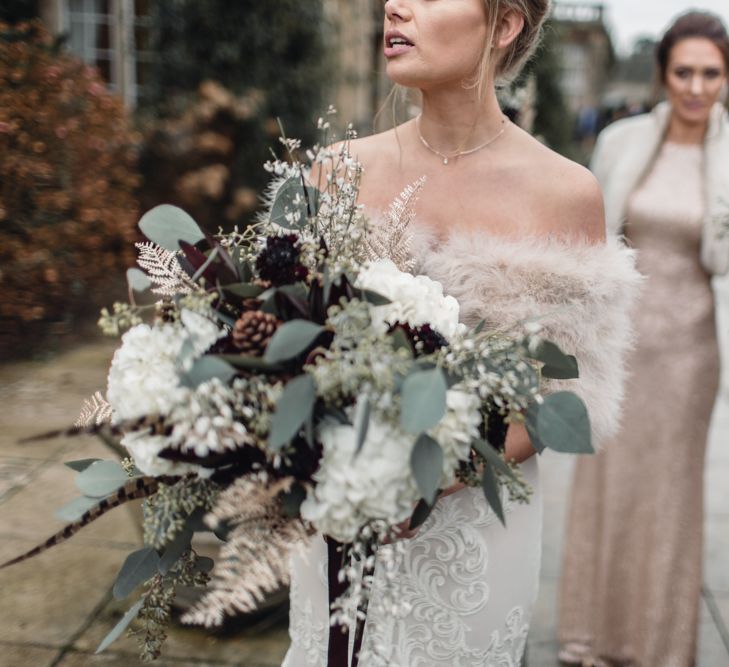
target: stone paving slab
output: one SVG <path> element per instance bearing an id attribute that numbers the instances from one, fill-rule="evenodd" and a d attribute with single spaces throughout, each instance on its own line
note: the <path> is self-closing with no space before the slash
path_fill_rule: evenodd
<path id="1" fill-rule="evenodd" d="M 288 635 L 286 625 L 270 628 L 262 632 L 242 632 L 232 636 L 219 636 L 214 633 L 197 628 L 183 627 L 175 624 L 169 630 L 163 654 L 165 658 L 182 660 L 193 658 L 228 664 L 248 664 L 254 661 L 268 667 L 279 667 L 288 646 Z M 113 601 L 104 607 L 86 630 L 73 644 L 73 649 L 92 653 L 126 611 L 138 598 L 134 595 L 125 601 Z M 122 652 L 135 658 L 138 654 L 137 639 L 124 636 L 114 643 L 109 651 Z M 91 660 L 88 665 L 96 665 Z"/>
<path id="2" fill-rule="evenodd" d="M 134 602 L 109 602 L 108 590 L 125 555 L 139 543 L 138 508 L 121 508 L 88 527 L 72 541 L 31 562 L 0 573 L 0 667 L 84 667 L 88 666 L 131 667 L 138 664 L 135 641 L 123 638 L 103 656 L 93 656 L 93 651 L 124 610 Z M 72 423 L 84 399 L 103 386 L 114 343 L 105 341 L 64 354 L 47 364 L 29 362 L 0 367 L 0 399 L 5 407 L 0 433 L 0 559 L 12 556 L 42 540 L 61 525 L 53 516 L 54 509 L 76 495 L 72 472 L 62 466 L 62 461 L 93 456 L 112 458 L 110 452 L 97 440 L 89 438 L 18 446 L 17 438 Z M 729 664 L 729 578 L 726 562 L 729 555 L 729 499 L 725 490 L 729 463 L 729 409 L 725 406 L 716 419 L 707 469 L 707 586 L 715 606 L 715 616 L 703 605 L 698 667 L 718 667 Z M 549 454 L 542 462 L 545 509 L 542 584 L 530 640 L 529 667 L 556 667 L 556 596 L 567 495 L 574 460 Z M 288 644 L 285 623 L 258 635 L 216 636 L 202 631 L 174 627 L 161 667 L 237 665 L 248 667 L 278 667 Z"/>
<path id="3" fill-rule="evenodd" d="M 0 639 L 0 667 L 49 667 L 59 653 L 58 649 L 37 647 L 28 645 L 18 644 L 9 644 Z"/>

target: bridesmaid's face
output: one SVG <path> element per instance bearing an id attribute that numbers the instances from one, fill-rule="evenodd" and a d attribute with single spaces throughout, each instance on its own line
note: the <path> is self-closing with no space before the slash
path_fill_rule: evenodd
<path id="1" fill-rule="evenodd" d="M 388 78 L 401 85 L 425 90 L 451 84 L 461 85 L 463 81 L 474 75 L 481 61 L 489 31 L 484 0 L 386 0 L 385 5 L 385 51 Z"/>
<path id="2" fill-rule="evenodd" d="M 676 114 L 684 121 L 690 124 L 704 124 L 708 121 L 712 107 L 720 98 L 727 83 L 727 73 L 726 62 L 720 49 L 710 39 L 693 37 L 681 40 L 671 50 L 665 76 L 665 84 L 668 98 Z"/>

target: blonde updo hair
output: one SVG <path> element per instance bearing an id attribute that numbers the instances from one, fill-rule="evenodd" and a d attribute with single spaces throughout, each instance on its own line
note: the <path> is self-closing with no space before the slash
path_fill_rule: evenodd
<path id="1" fill-rule="evenodd" d="M 473 85 L 481 92 L 492 64 L 493 46 L 496 39 L 497 19 L 500 14 L 507 11 L 515 11 L 524 17 L 524 25 L 522 30 L 502 55 L 495 68 L 495 77 L 497 82 L 503 83 L 508 82 L 517 77 L 521 70 L 533 54 L 539 43 L 543 25 L 548 16 L 551 4 L 550 0 L 484 0 L 487 17 L 491 26 L 491 33 L 485 46 L 477 78 Z"/>

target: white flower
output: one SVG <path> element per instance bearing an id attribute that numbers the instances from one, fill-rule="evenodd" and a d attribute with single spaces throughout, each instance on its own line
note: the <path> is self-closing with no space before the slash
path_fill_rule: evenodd
<path id="1" fill-rule="evenodd" d="M 136 419 L 148 415 L 167 415 L 181 399 L 180 373 L 178 359 L 186 339 L 179 326 L 169 324 L 152 327 L 143 324 L 130 329 L 123 337 L 121 346 L 114 355 L 108 378 L 107 400 L 111 404 L 116 422 Z"/>
<path id="2" fill-rule="evenodd" d="M 455 474 L 460 460 L 467 460 L 472 444 L 480 435 L 479 430 L 482 420 L 480 408 L 481 402 L 477 395 L 455 388 L 449 390 L 446 395 L 447 409 L 446 414 L 436 427 L 430 430 L 430 435 L 441 445 L 444 456 L 444 468 L 440 488 L 446 488 L 453 485 L 455 481 Z"/>
<path id="3" fill-rule="evenodd" d="M 345 543 L 353 541 L 361 528 L 372 519 L 383 519 L 393 524 L 401 522 L 409 517 L 419 496 L 415 482 L 410 471 L 410 455 L 415 438 L 372 416 L 363 449 L 355 456 L 357 435 L 354 427 L 326 421 L 321 427 L 318 434 L 324 450 L 321 466 L 314 476 L 317 485 L 301 506 L 302 517 L 311 522 L 319 531 Z"/>
<path id="4" fill-rule="evenodd" d="M 136 432 L 125 435 L 121 443 L 129 452 L 132 457 L 137 468 L 145 475 L 157 477 L 167 475 L 184 475 L 190 473 L 195 473 L 202 477 L 210 476 L 213 472 L 192 464 L 174 462 L 160 457 L 158 453 L 170 447 L 169 439 L 165 437 Z"/>
<path id="5" fill-rule="evenodd" d="M 108 376 L 107 398 L 113 410 L 113 421 L 117 423 L 149 416 L 170 417 L 175 426 L 172 437 L 154 436 L 142 432 L 130 433 L 121 441 L 130 452 L 138 468 L 146 474 L 153 475 L 200 471 L 198 466 L 177 464 L 158 458 L 159 451 L 181 442 L 187 443 L 189 433 L 204 422 L 201 403 L 218 407 L 219 401 L 212 400 L 205 393 L 209 389 L 202 385 L 195 390 L 182 385 L 182 374 L 224 334 L 215 323 L 202 315 L 188 310 L 182 310 L 180 323 L 158 324 L 154 326 L 143 324 L 133 327 L 122 338 L 122 345 L 115 353 Z M 223 442 L 228 445 L 233 437 L 239 436 L 238 430 L 224 419 L 196 442 L 195 451 L 207 453 Z"/>
<path id="6" fill-rule="evenodd" d="M 383 332 L 397 321 L 415 326 L 420 326 L 427 323 L 448 339 L 464 331 L 465 327 L 459 323 L 459 304 L 455 298 L 444 295 L 442 285 L 425 276 L 416 276 L 399 270 L 391 260 L 385 259 L 369 263 L 359 274 L 357 281 L 358 287 L 376 292 L 388 298 L 393 303 L 382 306 L 372 307 L 373 326 Z"/>

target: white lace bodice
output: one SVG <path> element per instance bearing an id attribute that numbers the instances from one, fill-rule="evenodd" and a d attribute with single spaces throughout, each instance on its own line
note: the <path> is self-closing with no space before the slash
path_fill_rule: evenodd
<path id="1" fill-rule="evenodd" d="M 541 499 L 539 494 L 537 461 L 533 459 L 523 466 L 524 474 L 536 492 L 530 505 L 506 504 L 507 528 L 503 528 L 486 503 L 480 489 L 467 489 L 442 499 L 417 536 L 408 542 L 398 573 L 401 607 L 409 609 L 408 613 L 397 618 L 378 612 L 374 603 L 369 613 L 360 665 L 369 667 L 518 667 L 524 652 L 531 613 L 537 592 L 541 535 Z M 290 633 L 292 644 L 283 667 L 322 667 L 326 665 L 328 632 L 328 598 L 326 582 L 326 546 L 323 538 L 315 537 L 304 552 L 293 557 Z M 383 584 L 376 571 L 373 600 Z"/>

